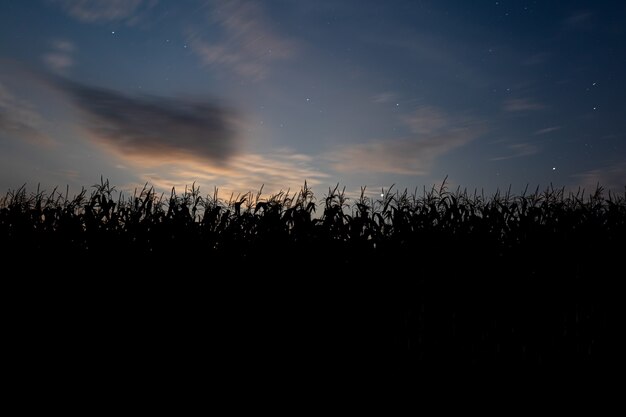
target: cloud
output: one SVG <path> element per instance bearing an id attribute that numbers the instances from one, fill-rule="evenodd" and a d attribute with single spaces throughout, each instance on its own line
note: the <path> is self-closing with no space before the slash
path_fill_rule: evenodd
<path id="1" fill-rule="evenodd" d="M 387 92 L 383 92 L 372 96 L 371 101 L 374 103 L 379 104 L 383 104 L 395 101 L 397 97 L 397 94 L 393 92 L 389 91 Z"/>
<path id="2" fill-rule="evenodd" d="M 534 135 L 542 135 L 556 131 L 560 130 L 561 128 L 561 126 L 554 126 L 550 127 L 538 130 L 534 132 Z"/>
<path id="3" fill-rule="evenodd" d="M 541 53 L 537 53 L 530 56 L 523 60 L 522 63 L 523 65 L 530 66 L 540 65 L 545 63 L 549 60 L 550 56 L 550 54 L 543 52 Z"/>
<path id="4" fill-rule="evenodd" d="M 589 27 L 588 26 L 593 15 L 591 12 L 585 11 L 577 11 L 568 16 L 564 21 L 565 25 L 570 28 L 576 29 Z"/>
<path id="5" fill-rule="evenodd" d="M 572 175 L 576 182 L 575 187 L 579 186 L 589 192 L 593 192 L 598 184 L 604 187 L 606 191 L 610 190 L 614 192 L 623 193 L 626 191 L 626 161 L 622 161 L 615 163 L 606 165 L 606 166 Z"/>
<path id="6" fill-rule="evenodd" d="M 56 39 L 51 42 L 52 50 L 49 52 L 43 55 L 43 61 L 51 70 L 57 73 L 63 74 L 74 65 L 74 61 L 72 55 L 75 49 L 74 44 L 70 41 L 62 39 Z"/>
<path id="7" fill-rule="evenodd" d="M 151 96 L 132 97 L 115 91 L 79 84 L 64 79 L 56 80 L 56 85 L 69 96 L 78 109 L 86 115 L 87 128 L 94 140 L 124 157 L 142 158 L 157 161 L 174 161 L 179 158 L 223 164 L 236 152 L 236 131 L 237 117 L 234 111 L 214 102 Z"/>
<path id="8" fill-rule="evenodd" d="M 267 77 L 274 62 L 286 59 L 292 56 L 295 50 L 295 45 L 293 41 L 279 35 L 272 27 L 260 5 L 256 2 L 241 0 L 233 0 L 228 2 L 208 1 L 207 5 L 212 6 L 209 21 L 212 31 L 212 36 L 203 36 L 202 31 L 195 29 L 188 30 L 188 42 L 193 52 L 198 55 L 205 65 L 233 71 L 238 75 L 253 81 L 257 81 Z M 218 31 L 218 36 L 213 32 L 216 27 Z"/>
<path id="9" fill-rule="evenodd" d="M 461 118 L 451 117 L 439 109 L 429 106 L 421 106 L 411 115 L 402 120 L 410 129 L 415 136 L 406 139 L 380 140 L 359 144 L 341 146 L 326 155 L 326 159 L 330 161 L 333 168 L 339 172 L 368 172 L 387 173 L 405 175 L 427 175 L 437 158 L 476 139 L 486 131 L 486 125 L 479 121 Z"/>
<path id="10" fill-rule="evenodd" d="M 509 151 L 507 155 L 491 158 L 491 161 L 496 161 L 505 160 L 522 157 L 533 155 L 539 152 L 539 148 L 536 144 L 524 142 L 519 143 L 513 143 L 508 145 L 507 147 Z"/>
<path id="11" fill-rule="evenodd" d="M 135 176 L 137 183 L 148 181 L 162 191 L 175 186 L 179 189 L 195 181 L 209 193 L 215 185 L 219 187 L 221 196 L 257 189 L 264 184 L 264 191 L 269 193 L 287 189 L 297 190 L 306 180 L 311 187 L 329 175 L 316 167 L 314 158 L 290 149 L 274 149 L 263 152 L 246 150 L 240 133 L 246 131 L 245 119 L 240 113 L 214 100 L 204 100 L 147 96 L 131 96 L 115 91 L 77 83 L 58 76 L 32 73 L 33 80 L 44 83 L 51 93 L 65 97 L 78 110 L 81 117 L 77 124 L 91 141 L 112 153 L 116 158 L 103 155 L 105 160 L 128 176 Z M 39 116 L 24 103 L 18 107 L 13 96 L 0 83 L 0 135 L 6 130 L 5 110 L 10 109 L 13 115 L 19 107 L 21 120 L 27 121 L 29 117 L 36 121 Z"/>
<path id="12" fill-rule="evenodd" d="M 31 104 L 26 101 L 16 97 L 0 82 L 0 134 L 4 134 L 12 138 L 20 139 L 32 144 L 48 146 L 54 143 L 52 139 L 41 131 L 40 127 L 44 120 Z"/>
<path id="13" fill-rule="evenodd" d="M 312 166 L 312 159 L 308 156 L 299 154 L 286 150 L 278 150 L 268 154 L 250 153 L 243 153 L 233 156 L 226 166 L 218 166 L 194 161 L 176 162 L 166 167 L 160 166 L 158 172 L 150 171 L 140 175 L 141 181 L 150 183 L 160 190 L 167 190 L 173 187 L 179 189 L 194 182 L 203 187 L 205 191 L 210 191 L 214 187 L 219 187 L 221 197 L 226 198 L 232 193 L 236 194 L 257 190 L 262 186 L 265 193 L 275 193 L 282 190 L 298 190 L 306 180 L 309 186 L 319 185 L 323 179 L 329 176 L 325 173 L 320 171 Z"/>
<path id="14" fill-rule="evenodd" d="M 449 129 L 451 122 L 448 116 L 446 115 L 440 110 L 432 106 L 420 106 L 410 115 L 404 118 L 404 122 L 408 125 L 412 132 L 422 135 L 431 135 L 436 133 L 440 133 Z"/>
<path id="15" fill-rule="evenodd" d="M 64 39 L 54 39 L 51 43 L 53 49 L 59 52 L 71 53 L 75 51 L 75 47 L 74 43 L 68 40 Z"/>
<path id="16" fill-rule="evenodd" d="M 102 22 L 119 20 L 123 20 L 131 17 L 140 7 L 144 2 L 141 0 L 51 0 L 54 4 L 59 4 L 67 14 L 83 22 Z"/>
<path id="17" fill-rule="evenodd" d="M 545 109 L 547 107 L 545 105 L 534 101 L 528 98 L 520 98 L 518 99 L 509 99 L 504 101 L 503 105 L 503 109 L 508 112 L 517 112 L 536 111 Z"/>
<path id="18" fill-rule="evenodd" d="M 49 53 L 45 54 L 43 58 L 46 65 L 56 72 L 64 72 L 68 69 L 73 66 L 74 62 L 72 58 L 66 55 L 58 53 Z"/>
<path id="19" fill-rule="evenodd" d="M 438 74 L 449 77 L 453 76 L 456 82 L 461 81 L 468 85 L 483 86 L 490 82 L 483 72 L 465 58 L 467 50 L 473 50 L 480 46 L 470 43 L 469 38 L 461 40 L 417 30 L 413 27 L 392 26 L 381 32 L 375 30 L 355 31 L 362 42 L 366 43 L 374 50 L 381 50 L 386 54 L 391 51 L 410 65 L 416 65 L 420 68 L 434 71 Z"/>

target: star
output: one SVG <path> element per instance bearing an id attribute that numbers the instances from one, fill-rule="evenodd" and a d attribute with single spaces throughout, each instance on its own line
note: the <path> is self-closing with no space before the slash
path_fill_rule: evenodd
<path id="1" fill-rule="evenodd" d="M 552 170 L 555 171 L 556 169 L 556 167 L 552 167 Z"/>

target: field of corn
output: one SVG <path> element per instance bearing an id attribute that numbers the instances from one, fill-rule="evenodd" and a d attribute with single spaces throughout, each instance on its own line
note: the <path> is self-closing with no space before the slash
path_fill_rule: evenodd
<path id="1" fill-rule="evenodd" d="M 14 331 L 57 343 L 76 338 L 102 346 L 122 338 L 128 346 L 180 345 L 198 354 L 208 348 L 252 362 L 267 355 L 319 358 L 383 357 L 418 363 L 431 360 L 456 361 L 527 360 L 536 362 L 593 360 L 608 361 L 617 350 L 623 310 L 619 289 L 624 276 L 623 258 L 626 251 L 626 195 L 608 194 L 599 187 L 592 193 L 569 193 L 553 188 L 515 195 L 508 192 L 490 196 L 439 187 L 414 192 L 386 190 L 378 200 L 362 195 L 351 199 L 337 186 L 318 201 L 306 184 L 296 193 L 282 192 L 265 199 L 260 192 L 222 198 L 216 192 L 204 197 L 194 185 L 180 194 L 160 195 L 148 186 L 127 197 L 104 181 L 70 198 L 68 193 L 13 190 L 0 199 L 0 247 L 4 263 L 20 273 L 3 273 L 4 292 L 16 310 L 8 316 L 26 318 L 28 326 L 16 325 Z M 25 343 L 26 352 L 37 344 Z"/>

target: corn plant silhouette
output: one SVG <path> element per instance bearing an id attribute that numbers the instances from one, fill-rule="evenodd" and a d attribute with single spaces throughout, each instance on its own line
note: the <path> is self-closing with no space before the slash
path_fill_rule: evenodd
<path id="1" fill-rule="evenodd" d="M 616 290 L 622 278 L 613 271 L 626 250 L 626 195 L 606 194 L 600 185 L 589 195 L 583 190 L 568 194 L 554 187 L 514 196 L 509 190 L 492 195 L 441 186 L 419 191 L 384 189 L 380 198 L 368 197 L 365 187 L 353 201 L 339 185 L 329 189 L 320 204 L 306 182 L 298 192 L 283 191 L 263 199 L 261 190 L 222 198 L 217 189 L 204 197 L 195 183 L 179 194 L 173 188 L 167 197 L 147 184 L 128 197 L 104 180 L 70 198 L 68 191 L 28 192 L 24 186 L 7 192 L 0 200 L 0 251 L 7 261 L 29 257 L 33 262 L 24 267 L 45 288 L 37 302 L 48 305 L 51 293 L 74 294 L 79 287 L 83 297 L 117 298 L 128 293 L 135 304 L 148 303 L 155 315 L 166 307 L 183 328 L 201 327 L 202 306 L 211 305 L 231 340 L 242 340 L 233 331 L 242 326 L 259 340 L 279 340 L 295 349 L 335 350 L 401 353 L 415 359 L 470 360 L 503 359 L 556 360 L 611 357 L 620 309 Z M 65 273 L 65 279 L 49 279 L 51 269 Z M 18 285 L 27 279 L 4 276 L 5 281 Z"/>

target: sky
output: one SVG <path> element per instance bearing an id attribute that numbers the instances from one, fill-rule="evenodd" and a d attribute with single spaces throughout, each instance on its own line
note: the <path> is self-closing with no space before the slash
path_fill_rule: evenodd
<path id="1" fill-rule="evenodd" d="M 447 178 L 449 187 L 490 192 L 511 188 L 515 194 L 539 186 L 594 189 L 597 183 L 622 194 L 626 185 L 626 7 L 625 1 L 307 0 L 1 0 L 0 5 L 0 192 L 26 184 L 28 189 L 90 186 L 106 177 L 120 189 L 131 189 L 147 182 L 162 191 L 195 183 L 208 195 L 216 187 L 225 194 L 257 190 L 263 185 L 266 192 L 300 188 L 305 180 L 319 194 L 338 183 L 353 195 L 365 185 L 371 194 L 394 185 L 398 189 L 427 189 Z"/>

